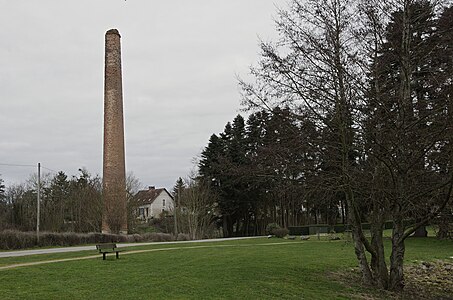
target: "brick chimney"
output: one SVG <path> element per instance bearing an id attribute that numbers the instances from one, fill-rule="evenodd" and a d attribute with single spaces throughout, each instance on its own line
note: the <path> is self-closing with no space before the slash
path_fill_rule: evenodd
<path id="1" fill-rule="evenodd" d="M 103 196 L 104 208 L 102 222 L 102 233 L 127 233 L 126 195 L 125 172 L 124 128 L 123 115 L 123 108 L 122 85 L 120 33 L 115 29 L 111 29 L 106 32 L 105 37 L 105 63 L 104 86 L 104 138 L 103 161 Z"/>

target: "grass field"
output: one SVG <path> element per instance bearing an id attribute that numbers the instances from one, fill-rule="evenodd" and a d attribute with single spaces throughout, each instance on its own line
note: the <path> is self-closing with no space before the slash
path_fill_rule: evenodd
<path id="1" fill-rule="evenodd" d="M 246 240 L 196 244 L 191 243 L 145 246 L 129 248 L 116 260 L 113 255 L 105 261 L 94 251 L 90 251 L 0 259 L 0 267 L 14 264 L 76 257 L 97 256 L 93 258 L 0 270 L 0 299 L 214 299 L 349 299 L 365 293 L 377 294 L 376 290 L 369 292 L 357 283 L 345 284 L 332 279 L 331 273 L 354 268 L 356 263 L 351 243 L 344 240 L 336 241 L 291 241 L 280 239 L 262 239 Z M 410 264 L 416 260 L 450 259 L 453 254 L 453 241 L 439 241 L 433 238 L 420 238 L 407 240 L 406 263 Z"/>

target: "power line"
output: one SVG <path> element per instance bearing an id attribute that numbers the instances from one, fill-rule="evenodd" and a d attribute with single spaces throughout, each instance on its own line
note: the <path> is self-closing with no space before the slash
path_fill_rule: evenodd
<path id="1" fill-rule="evenodd" d="M 18 164 L 2 163 L 0 163 L 0 164 L 0 165 L 5 166 L 21 167 L 34 167 L 35 169 L 36 165 Z"/>
<path id="2" fill-rule="evenodd" d="M 57 173 L 59 172 L 52 169 L 45 167 L 41 165 L 41 169 L 42 168 L 55 173 Z"/>
<path id="3" fill-rule="evenodd" d="M 31 167 L 36 168 L 36 165 L 22 164 L 3 163 L 0 163 L 0 166 L 4 166 L 19 167 Z M 55 173 L 57 173 L 59 172 L 52 169 L 45 167 L 41 165 L 41 169 L 42 168 Z"/>

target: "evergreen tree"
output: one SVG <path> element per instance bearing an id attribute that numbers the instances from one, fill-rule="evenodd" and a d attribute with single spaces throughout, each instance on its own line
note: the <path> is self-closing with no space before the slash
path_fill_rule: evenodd
<path id="1" fill-rule="evenodd" d="M 0 177 L 0 203 L 4 201 L 6 198 L 6 188 L 4 184 L 4 180 Z"/>
<path id="2" fill-rule="evenodd" d="M 42 206 L 43 212 L 42 229 L 44 230 L 56 232 L 65 230 L 65 219 L 68 215 L 70 188 L 70 184 L 66 174 L 60 170 L 52 179 L 49 186 L 43 189 Z"/>
<path id="3" fill-rule="evenodd" d="M 7 227 L 7 224 L 8 206 L 6 202 L 6 192 L 4 182 L 2 178 L 0 176 L 0 230 L 1 230 Z"/>
<path id="4" fill-rule="evenodd" d="M 179 177 L 175 184 L 173 188 L 172 194 L 174 199 L 175 199 L 176 206 L 182 205 L 182 203 L 180 203 L 180 198 L 183 193 L 184 193 L 184 189 L 186 188 L 186 185 L 184 181 L 181 177 Z"/>
<path id="5" fill-rule="evenodd" d="M 287 155 L 279 140 L 280 127 L 274 125 L 266 131 L 270 142 L 264 143 L 275 147 L 267 154 L 281 154 L 265 165 L 272 179 L 270 188 L 276 191 L 277 184 L 288 182 L 288 178 L 297 178 L 305 187 L 303 192 L 319 190 L 329 196 L 326 204 L 313 203 L 313 207 L 327 207 L 326 216 L 330 216 L 339 202 L 347 210 L 352 228 L 354 248 L 365 283 L 386 289 L 399 290 L 404 286 L 403 265 L 405 239 L 435 216 L 449 201 L 453 181 L 451 169 L 452 152 L 451 57 L 444 54 L 451 48 L 451 24 L 446 18 L 440 22 L 434 1 L 412 0 L 384 2 L 338 0 L 334 1 L 316 0 L 304 1 L 292 0 L 287 11 L 280 10 L 277 25 L 280 35 L 279 43 L 261 43 L 262 56 L 259 65 L 251 70 L 257 81 L 253 84 L 241 82 L 245 106 L 250 109 L 262 108 L 270 111 L 275 107 L 289 107 L 302 118 L 307 118 L 317 129 L 306 131 L 314 144 L 307 149 L 310 156 Z M 383 242 L 383 222 L 387 216 L 394 221 L 389 269 L 386 264 Z M 369 217 L 371 224 L 371 240 L 365 235 L 361 223 Z M 293 172 L 288 172 L 291 161 L 300 162 Z M 415 224 L 408 226 L 402 221 L 406 218 L 415 218 Z M 313 168 L 302 167 L 308 157 Z M 442 14 L 452 14 L 447 7 Z"/>

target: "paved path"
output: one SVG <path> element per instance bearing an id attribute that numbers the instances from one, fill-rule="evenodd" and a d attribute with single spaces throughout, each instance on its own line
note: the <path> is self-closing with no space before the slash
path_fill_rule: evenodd
<path id="1" fill-rule="evenodd" d="M 48 254 L 57 253 L 74 252 L 92 250 L 96 250 L 96 246 L 79 246 L 77 247 L 73 247 L 51 248 L 46 249 L 24 250 L 10 251 L 4 252 L 0 252 L 0 258 L 26 256 L 31 255 Z M 160 242 L 153 242 L 135 243 L 131 243 L 117 244 L 118 248 L 137 246 L 152 245 L 172 244 L 185 243 L 192 243 L 215 242 L 226 241 L 246 239 L 257 238 L 263 238 L 261 237 L 238 237 L 234 238 L 224 238 L 210 239 L 187 241 L 182 241 Z"/>

